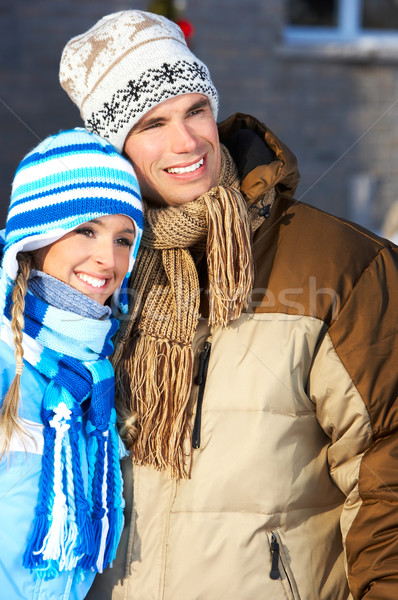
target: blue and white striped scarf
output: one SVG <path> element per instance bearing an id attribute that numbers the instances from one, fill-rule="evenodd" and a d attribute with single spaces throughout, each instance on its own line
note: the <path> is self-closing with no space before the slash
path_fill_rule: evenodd
<path id="1" fill-rule="evenodd" d="M 44 426 L 44 446 L 39 496 L 33 528 L 23 558 L 23 564 L 44 579 L 52 578 L 61 572 L 76 569 L 102 571 L 115 557 L 123 525 L 122 481 L 119 463 L 119 440 L 115 425 L 116 419 L 114 404 L 114 371 L 107 357 L 113 352 L 112 338 L 118 327 L 118 321 L 112 317 L 104 319 L 89 318 L 51 305 L 28 290 L 25 301 L 24 359 L 49 380 L 42 402 L 42 418 Z M 13 347 L 10 325 L 13 283 L 9 283 L 0 332 L 0 337 Z M 79 432 L 83 426 L 87 430 L 88 494 L 84 488 Z"/>

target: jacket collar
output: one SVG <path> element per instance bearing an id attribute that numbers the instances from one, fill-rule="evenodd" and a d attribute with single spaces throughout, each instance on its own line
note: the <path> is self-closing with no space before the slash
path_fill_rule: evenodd
<path id="1" fill-rule="evenodd" d="M 226 145 L 236 163 L 241 181 L 241 190 L 250 205 L 259 199 L 270 187 L 275 186 L 278 195 L 293 197 L 300 178 L 297 166 L 297 159 L 287 146 L 280 141 L 274 133 L 254 117 L 240 113 L 236 113 L 219 124 L 220 141 Z"/>

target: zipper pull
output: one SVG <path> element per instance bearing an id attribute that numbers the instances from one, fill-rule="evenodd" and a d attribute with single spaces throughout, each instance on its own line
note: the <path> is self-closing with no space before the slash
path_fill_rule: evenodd
<path id="1" fill-rule="evenodd" d="M 200 354 L 198 372 L 194 380 L 194 383 L 199 386 L 196 411 L 192 435 L 192 445 L 193 449 L 200 449 L 201 433 L 201 426 L 202 406 L 205 386 L 206 382 L 208 365 L 209 361 L 211 346 L 211 342 L 206 341 L 203 349 Z"/>
<path id="2" fill-rule="evenodd" d="M 280 578 L 280 573 L 278 564 L 279 562 L 279 545 L 274 534 L 272 532 L 271 543 L 272 564 L 271 566 L 270 577 L 272 580 L 276 580 Z"/>
<path id="3" fill-rule="evenodd" d="M 207 362 L 210 351 L 211 346 L 210 342 L 207 341 L 204 346 L 203 350 L 201 352 L 199 357 L 199 361 L 198 372 L 194 380 L 194 383 L 199 386 L 203 383 L 203 381 L 204 369 Z"/>

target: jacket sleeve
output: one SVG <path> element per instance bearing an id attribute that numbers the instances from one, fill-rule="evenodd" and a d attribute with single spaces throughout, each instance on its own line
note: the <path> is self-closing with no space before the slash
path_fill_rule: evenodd
<path id="1" fill-rule="evenodd" d="M 398 248 L 384 246 L 362 273 L 323 339 L 314 362 L 309 382 L 309 393 L 315 404 L 320 424 L 332 440 L 328 456 L 331 476 L 346 496 L 341 522 L 349 584 L 354 600 L 392 600 L 398 598 L 398 281 Z"/>

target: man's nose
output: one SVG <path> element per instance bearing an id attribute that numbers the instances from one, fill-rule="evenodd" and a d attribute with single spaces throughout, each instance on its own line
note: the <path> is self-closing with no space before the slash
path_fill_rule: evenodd
<path id="1" fill-rule="evenodd" d="M 184 123 L 174 124 L 171 137 L 172 151 L 175 153 L 185 153 L 194 151 L 196 147 L 196 137 L 189 127 Z"/>

